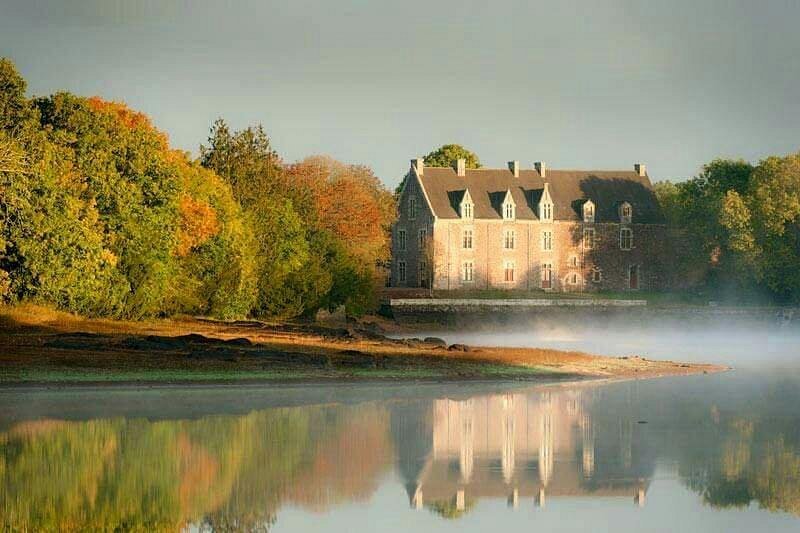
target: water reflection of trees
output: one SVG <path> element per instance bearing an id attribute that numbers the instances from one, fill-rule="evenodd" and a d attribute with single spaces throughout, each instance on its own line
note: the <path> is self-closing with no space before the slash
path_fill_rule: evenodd
<path id="1" fill-rule="evenodd" d="M 337 501 L 363 498 L 371 493 L 384 463 L 375 450 L 386 450 L 389 443 L 386 413 L 373 403 L 350 408 L 314 407 L 258 411 L 245 416 L 213 416 L 196 420 L 154 421 L 143 419 L 119 419 L 76 422 L 46 420 L 21 423 L 0 434 L 0 525 L 17 530 L 176 530 L 190 523 L 202 529 L 264 531 L 274 522 L 277 509 L 285 501 L 315 507 Z"/>
<path id="2" fill-rule="evenodd" d="M 267 409 L 240 416 L 211 416 L 188 420 L 159 420 L 116 418 L 81 421 L 43 420 L 21 422 L 0 433 L 0 528 L 31 530 L 176 530 L 191 524 L 208 531 L 268 531 L 282 505 L 289 503 L 317 512 L 340 502 L 363 501 L 372 496 L 388 467 L 395 466 L 412 508 L 426 509 L 448 519 L 468 513 L 482 498 L 504 498 L 512 508 L 527 500 L 543 507 L 547 496 L 626 497 L 642 506 L 657 460 L 676 465 L 681 480 L 713 507 L 745 506 L 755 502 L 767 509 L 800 513 L 800 416 L 794 412 L 800 391 L 791 384 L 730 392 L 669 385 L 627 383 L 615 386 L 479 396 L 459 399 L 429 399 Z M 645 408 L 648 424 L 636 424 Z"/>

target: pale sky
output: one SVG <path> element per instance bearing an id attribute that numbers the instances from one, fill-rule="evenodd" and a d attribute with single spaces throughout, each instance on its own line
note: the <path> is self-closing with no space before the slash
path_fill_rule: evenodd
<path id="1" fill-rule="evenodd" d="M 529 1 L 231 0 L 0 0 L 0 55 L 12 58 L 28 81 L 31 94 L 45 95 L 61 89 L 122 101 L 150 115 L 177 147 L 196 153 L 214 118 L 223 117 L 235 128 L 262 122 L 282 158 L 288 161 L 323 152 L 344 161 L 369 165 L 391 187 L 406 171 L 409 159 L 452 141 L 474 150 L 486 165 L 498 167 L 515 158 L 526 166 L 543 159 L 552 168 L 620 169 L 643 161 L 654 179 L 680 179 L 694 175 L 702 164 L 716 157 L 740 157 L 750 160 L 800 150 L 800 0 L 683 1 Z"/>

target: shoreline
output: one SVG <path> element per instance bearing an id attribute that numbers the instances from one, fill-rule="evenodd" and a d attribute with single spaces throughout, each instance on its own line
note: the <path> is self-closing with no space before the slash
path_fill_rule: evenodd
<path id="1" fill-rule="evenodd" d="M 223 322 L 204 318 L 180 318 L 133 322 L 85 318 L 26 305 L 25 307 L 0 308 L 0 390 L 12 387 L 222 386 L 360 383 L 404 383 L 501 382 L 540 383 L 570 380 L 635 379 L 727 371 L 725 366 L 649 360 L 638 356 L 608 357 L 576 352 L 531 348 L 479 347 L 445 343 L 441 338 L 395 339 L 386 336 L 414 330 L 376 318 L 335 326 L 306 323 L 273 323 L 254 321 Z"/>

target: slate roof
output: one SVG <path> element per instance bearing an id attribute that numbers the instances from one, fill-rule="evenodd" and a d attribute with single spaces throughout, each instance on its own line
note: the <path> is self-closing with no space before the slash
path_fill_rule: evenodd
<path id="1" fill-rule="evenodd" d="M 524 220 L 538 220 L 538 205 L 546 180 L 554 206 L 554 220 L 582 221 L 582 205 L 589 198 L 596 204 L 595 222 L 619 222 L 619 207 L 624 201 L 633 205 L 633 223 L 663 223 L 663 217 L 648 177 L 639 175 L 633 171 L 592 171 L 547 169 L 545 179 L 537 171 L 520 169 L 518 178 L 508 169 L 466 169 L 466 176 L 459 177 L 452 167 L 425 167 L 423 175 L 419 177 L 430 201 L 434 214 L 441 219 L 459 219 L 459 205 L 467 188 L 474 202 L 474 219 L 502 219 L 502 202 L 509 189 L 516 204 L 516 218 Z"/>

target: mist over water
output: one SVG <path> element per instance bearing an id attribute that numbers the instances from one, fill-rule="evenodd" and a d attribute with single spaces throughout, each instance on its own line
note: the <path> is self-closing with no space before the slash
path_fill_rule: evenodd
<path id="1" fill-rule="evenodd" d="M 490 326 L 478 324 L 456 329 L 432 329 L 413 333 L 415 337 L 437 336 L 451 343 L 461 343 L 476 346 L 534 347 L 586 352 L 592 354 L 610 356 L 624 356 L 637 355 L 652 359 L 721 364 L 740 369 L 763 369 L 798 365 L 800 361 L 800 323 L 787 321 L 777 316 L 767 319 L 674 317 L 670 316 L 641 318 L 631 315 L 596 318 L 582 317 L 571 320 L 542 318 L 522 319 Z"/>
<path id="2" fill-rule="evenodd" d="M 470 344 L 542 346 L 607 354 L 726 363 L 737 368 L 733 372 L 606 384 L 551 385 L 523 383 L 381 384 L 196 388 L 0 389 L 0 527 L 38 531 L 135 529 L 153 531 L 481 531 L 553 530 L 566 531 L 797 531 L 800 526 L 800 339 L 795 328 L 767 321 L 624 320 L 540 321 L 424 333 Z"/>

